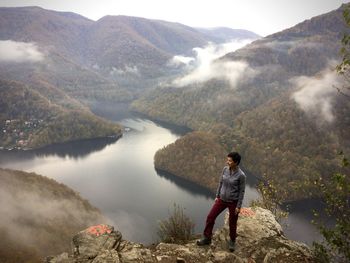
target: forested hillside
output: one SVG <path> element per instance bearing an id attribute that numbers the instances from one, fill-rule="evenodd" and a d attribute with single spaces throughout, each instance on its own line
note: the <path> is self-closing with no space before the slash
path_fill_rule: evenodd
<path id="1" fill-rule="evenodd" d="M 1 140 L 0 147 L 13 148 L 26 148 L 39 147 L 47 144 L 72 140 L 112 135 L 121 132 L 95 116 L 88 109 L 88 105 L 107 101 L 128 103 L 143 95 L 145 90 L 152 88 L 172 75 L 177 74 L 179 70 L 166 66 L 173 56 L 191 54 L 194 47 L 203 47 L 210 41 L 226 41 L 217 35 L 215 30 L 209 35 L 193 28 L 177 23 L 126 16 L 106 16 L 96 22 L 74 13 L 52 11 L 37 7 L 4 8 L 0 7 L 0 46 L 1 52 L 0 63 L 1 96 L 0 101 L 2 110 L 0 114 Z M 242 34 L 231 29 L 224 29 L 233 37 Z M 246 30 L 245 34 L 254 34 Z"/>
<path id="2" fill-rule="evenodd" d="M 213 135 L 209 133 L 196 131 L 185 135 L 174 143 L 167 146 L 160 150 L 155 154 L 154 161 L 156 169 L 166 171 L 201 185 L 215 192 L 218 184 L 218 182 L 222 169 L 226 164 L 226 156 L 227 154 L 225 150 L 221 145 L 217 143 L 217 138 Z"/>
<path id="3" fill-rule="evenodd" d="M 41 147 L 49 144 L 81 139 L 111 136 L 121 136 L 121 129 L 119 125 L 108 122 L 96 116 L 79 104 L 72 104 L 67 101 L 71 108 L 59 105 L 52 102 L 27 86 L 19 82 L 9 81 L 0 81 L 0 125 L 1 129 L 0 136 L 0 146 L 7 148 L 24 148 L 24 149 Z"/>
<path id="4" fill-rule="evenodd" d="M 218 140 L 228 151 L 233 149 L 242 152 L 245 167 L 257 175 L 265 175 L 276 180 L 281 188 L 285 188 L 289 193 L 288 199 L 302 199 L 314 193 L 311 184 L 315 174 L 319 173 L 327 177 L 337 164 L 337 151 L 350 152 L 350 142 L 347 134 L 350 134 L 350 124 L 349 120 L 350 102 L 336 91 L 336 86 L 342 86 L 342 80 L 336 73 L 334 69 L 339 57 L 340 42 L 343 32 L 347 32 L 342 16 L 343 6 L 337 10 L 308 20 L 292 28 L 256 41 L 232 53 L 228 54 L 215 62 L 218 67 L 224 70 L 227 65 L 236 65 L 230 73 L 235 74 L 234 69 L 240 68 L 240 73 L 233 82 L 220 78 L 212 79 L 204 83 L 195 83 L 182 87 L 176 87 L 171 84 L 167 87 L 161 87 L 133 103 L 134 109 L 159 119 L 187 126 L 193 129 L 210 131 L 219 136 Z"/>

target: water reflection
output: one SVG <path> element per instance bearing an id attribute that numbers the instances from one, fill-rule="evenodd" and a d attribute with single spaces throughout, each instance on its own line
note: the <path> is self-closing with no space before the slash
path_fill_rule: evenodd
<path id="1" fill-rule="evenodd" d="M 121 231 L 126 239 L 147 244 L 157 241 L 156 230 L 158 220 L 166 218 L 174 202 L 187 209 L 189 215 L 196 223 L 198 227 L 197 231 L 201 231 L 206 214 L 211 204 L 212 200 L 200 193 L 191 192 L 163 177 L 157 175 L 153 163 L 154 154 L 159 149 L 175 141 L 179 136 L 169 130 L 157 125 L 150 120 L 137 119 L 126 119 L 119 122 L 125 127 L 129 127 L 129 131 L 124 133 L 123 137 L 114 142 L 110 140 L 104 141 L 99 140 L 83 141 L 58 145 L 36 151 L 24 152 L 3 152 L 1 158 L 1 167 L 33 172 L 49 177 L 68 186 L 79 193 L 93 205 L 101 210 L 110 220 L 111 224 Z"/>
<path id="2" fill-rule="evenodd" d="M 186 191 L 195 195 L 200 195 L 205 196 L 209 199 L 215 198 L 215 193 L 208 189 L 209 188 L 204 187 L 184 178 L 174 175 L 166 171 L 155 168 L 158 176 L 163 177 L 168 180 L 172 182 Z M 247 194 L 245 195 L 244 202 L 244 206 L 249 206 L 250 202 L 258 198 L 259 197 L 258 193 L 255 188 L 258 181 L 252 174 L 246 173 L 247 177 L 246 186 L 246 190 Z M 219 175 L 218 177 L 218 184 L 219 182 Z"/>
<path id="3" fill-rule="evenodd" d="M 317 223 L 322 224 L 328 227 L 334 226 L 335 222 L 334 218 L 328 217 L 325 212 L 325 204 L 319 199 L 308 199 L 304 200 L 296 201 L 285 204 L 284 208 L 288 207 L 290 213 L 287 219 L 282 220 L 282 224 L 285 225 L 284 231 L 287 237 L 296 240 L 300 240 L 300 237 L 303 237 L 302 241 L 311 246 L 314 241 L 322 241 L 323 239 L 316 225 L 312 224 L 310 220 L 315 220 Z M 315 211 L 319 216 L 316 218 L 313 211 Z"/>
<path id="4" fill-rule="evenodd" d="M 157 120 L 153 120 L 147 115 L 129 110 L 130 103 L 120 103 L 116 104 L 116 103 L 107 102 L 102 104 L 97 102 L 89 102 L 89 106 L 92 112 L 97 115 L 101 117 L 121 123 L 126 126 L 131 127 L 127 124 L 125 124 L 125 121 L 130 120 L 134 121 L 137 120 L 141 123 L 142 122 L 150 122 L 158 126 L 166 129 L 172 133 L 176 135 L 183 135 L 191 131 L 191 129 L 187 127 L 183 126 L 174 125 L 167 122 Z"/>
<path id="5" fill-rule="evenodd" d="M 196 233 L 200 233 L 203 229 L 205 219 L 214 199 L 214 194 L 205 188 L 173 175 L 159 171 L 155 171 L 153 160 L 154 155 L 157 150 L 175 141 L 185 130 L 177 129 L 176 131 L 167 129 L 147 119 L 136 118 L 119 121 L 123 126 L 131 128 L 118 140 L 114 138 L 108 138 L 80 141 L 51 146 L 35 151 L 0 151 L 0 167 L 17 169 L 40 174 L 54 179 L 66 185 L 79 192 L 81 196 L 100 209 L 123 234 L 125 238 L 135 242 L 150 243 L 156 241 L 156 228 L 158 220 L 167 218 L 174 202 L 186 208 L 186 212 L 196 223 Z M 291 226 L 286 232 L 289 237 L 306 242 L 314 241 L 316 233 L 310 222 L 311 218 L 305 213 L 317 205 L 315 204 L 308 208 L 303 201 L 299 208 L 295 206 L 289 218 Z M 243 206 L 249 205 L 250 201 L 259 197 L 255 189 L 256 179 L 243 168 L 247 175 L 247 186 Z M 220 227 L 223 221 L 222 216 L 217 221 L 216 227 Z M 113 110 L 109 113 L 113 115 Z M 116 120 L 118 116 L 114 116 Z"/>
<path id="6" fill-rule="evenodd" d="M 155 169 L 158 175 L 159 176 L 164 178 L 172 182 L 177 186 L 181 188 L 191 194 L 204 196 L 209 199 L 212 199 L 214 195 L 210 190 L 192 182 L 183 178 L 174 175 L 170 173 L 159 169 Z"/>
<path id="7" fill-rule="evenodd" d="M 85 157 L 94 152 L 101 151 L 107 146 L 116 142 L 120 137 L 108 137 L 104 138 L 89 139 L 69 142 L 47 146 L 39 149 L 23 151 L 19 150 L 10 150 L 12 151 L 4 150 L 0 150 L 0 165 L 14 160 L 21 161 L 28 161 L 36 158 L 37 157 L 44 157 L 55 156 L 63 158 L 69 158 L 76 159 Z"/>

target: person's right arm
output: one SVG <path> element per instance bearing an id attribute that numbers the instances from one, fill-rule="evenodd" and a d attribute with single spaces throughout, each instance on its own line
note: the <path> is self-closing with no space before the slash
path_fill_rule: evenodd
<path id="1" fill-rule="evenodd" d="M 225 168 L 224 168 L 221 174 L 219 182 L 219 185 L 217 189 L 215 201 L 220 197 L 220 192 L 221 190 L 223 177 L 224 171 Z"/>

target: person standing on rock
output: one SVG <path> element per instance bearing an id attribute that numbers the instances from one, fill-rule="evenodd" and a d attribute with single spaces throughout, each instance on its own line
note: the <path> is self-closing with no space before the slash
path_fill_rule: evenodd
<path id="1" fill-rule="evenodd" d="M 204 231 L 202 239 L 197 241 L 197 246 L 202 246 L 211 244 L 212 232 L 217 216 L 228 207 L 229 210 L 229 219 L 230 239 L 228 243 L 229 250 L 234 252 L 235 246 L 238 215 L 239 215 L 245 191 L 245 186 L 246 176 L 239 166 L 242 157 L 236 152 L 232 152 L 227 155 L 227 166 L 224 167 L 221 175 L 219 184 L 216 195 L 215 201 L 207 217 Z"/>

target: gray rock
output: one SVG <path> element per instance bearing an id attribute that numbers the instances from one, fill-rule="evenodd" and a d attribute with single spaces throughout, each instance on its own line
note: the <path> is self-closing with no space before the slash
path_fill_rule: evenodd
<path id="1" fill-rule="evenodd" d="M 151 251 L 148 249 L 137 247 L 133 247 L 132 249 L 128 250 L 123 250 L 125 251 L 119 253 L 120 257 L 122 263 L 135 263 L 139 262 L 146 263 L 153 263 L 157 262 L 157 261 L 156 257 L 152 255 Z"/>
<path id="2" fill-rule="evenodd" d="M 237 263 L 244 263 L 245 261 L 234 254 L 226 251 L 224 251 L 214 252 L 212 262 L 217 263 L 224 263 L 228 262 Z"/>
<path id="3" fill-rule="evenodd" d="M 104 262 L 111 263 L 172 263 L 176 262 L 197 263 L 223 263 L 227 262 L 238 263 L 275 263 L 279 262 L 290 263 L 315 262 L 312 257 L 309 249 L 306 245 L 287 239 L 283 234 L 282 228 L 270 211 L 260 208 L 244 208 L 240 214 L 238 224 L 238 236 L 236 242 L 236 248 L 233 253 L 229 252 L 227 246 L 227 242 L 229 238 L 228 215 L 225 215 L 225 223 L 224 227 L 215 232 L 211 245 L 202 247 L 198 247 L 194 240 L 182 245 L 165 243 L 159 243 L 155 248 L 149 249 L 140 244 L 121 239 L 121 233 L 110 226 L 102 225 L 91 227 L 78 233 L 73 239 L 73 255 L 69 255 L 65 253 L 50 259 L 49 263 L 100 263 Z"/>
<path id="4" fill-rule="evenodd" d="M 76 258 L 94 259 L 102 250 L 109 250 L 117 247 L 122 237 L 121 233 L 119 231 L 115 231 L 113 226 L 106 225 L 102 225 L 93 226 L 80 232 L 73 237 L 73 252 Z"/>
<path id="5" fill-rule="evenodd" d="M 185 262 L 208 262 L 208 257 L 212 254 L 208 254 L 205 248 L 199 247 L 196 245 L 194 241 L 188 243 L 184 245 L 175 244 L 161 243 L 157 245 L 155 252 L 156 255 L 165 255 L 171 258 L 172 262 L 176 262 L 178 258 L 185 260 Z"/>
<path id="6" fill-rule="evenodd" d="M 66 253 L 63 253 L 57 256 L 53 257 L 53 256 L 51 257 L 47 257 L 46 260 L 47 263 L 73 263 L 74 261 L 74 259 L 70 257 L 69 257 L 68 253 L 64 252 Z"/>
<path id="7" fill-rule="evenodd" d="M 239 216 L 237 232 L 238 236 L 236 242 L 236 248 L 234 253 L 241 258 L 251 259 L 257 262 L 300 262 L 301 257 L 306 262 L 312 262 L 311 250 L 304 244 L 295 241 L 289 240 L 283 235 L 282 227 L 276 220 L 272 213 L 268 210 L 258 207 L 256 208 L 245 208 L 245 211 Z M 225 224 L 223 228 L 216 232 L 214 238 L 221 249 L 226 250 L 226 242 L 229 238 L 228 213 L 225 216 Z"/>
<path id="8" fill-rule="evenodd" d="M 118 252 L 117 251 L 112 249 L 113 250 L 104 250 L 100 251 L 100 252 L 97 257 L 96 256 L 92 262 L 93 263 L 119 263 L 121 262 L 119 258 Z"/>

